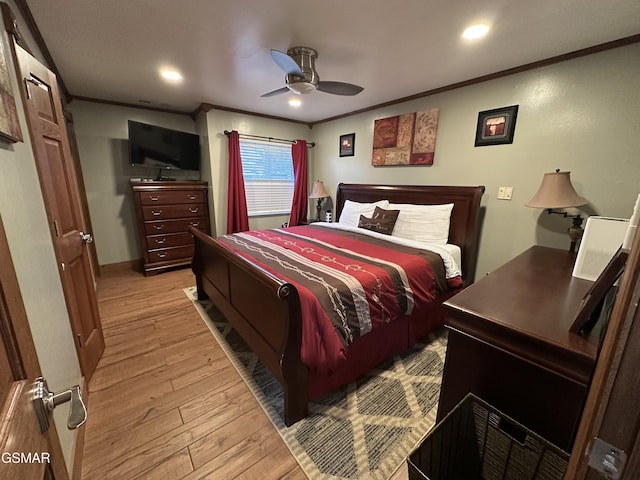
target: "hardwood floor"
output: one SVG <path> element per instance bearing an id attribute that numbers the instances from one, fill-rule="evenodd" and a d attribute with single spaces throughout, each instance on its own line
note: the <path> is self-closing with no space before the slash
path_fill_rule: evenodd
<path id="1" fill-rule="evenodd" d="M 181 289 L 196 284 L 190 270 L 182 269 L 148 277 L 134 271 L 108 271 L 103 273 L 98 284 L 98 298 L 106 345 L 105 352 L 89 384 L 89 402 L 82 467 L 82 479 L 217 479 L 302 479 L 306 477 L 272 425 L 215 340 Z"/>

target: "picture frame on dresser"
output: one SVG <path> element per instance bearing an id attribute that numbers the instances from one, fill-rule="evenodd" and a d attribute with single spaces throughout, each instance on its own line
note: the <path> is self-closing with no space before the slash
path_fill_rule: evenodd
<path id="1" fill-rule="evenodd" d="M 623 273 L 626 263 L 628 257 L 629 251 L 620 247 L 608 263 L 585 295 L 580 305 L 579 310 L 570 328 L 571 332 L 584 335 L 589 334 L 601 317 L 602 309 L 606 298 L 609 293 Z"/>

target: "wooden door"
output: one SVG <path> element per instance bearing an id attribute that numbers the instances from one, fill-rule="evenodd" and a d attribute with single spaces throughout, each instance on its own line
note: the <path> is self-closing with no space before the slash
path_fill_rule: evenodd
<path id="1" fill-rule="evenodd" d="M 28 125 L 55 253 L 82 373 L 88 382 L 104 350 L 104 343 L 86 238 L 83 241 L 83 220 L 77 174 L 70 148 L 55 75 L 14 42 L 19 81 Z"/>
<path id="2" fill-rule="evenodd" d="M 30 330 L 7 243 L 4 229 L 0 218 L 0 331 L 1 335 L 0 348 L 0 453 L 0 478 L 9 480 L 38 479 L 44 478 L 61 480 L 68 478 L 56 430 L 53 424 L 46 434 L 41 434 L 32 401 L 32 386 L 36 377 L 41 374 Z"/>

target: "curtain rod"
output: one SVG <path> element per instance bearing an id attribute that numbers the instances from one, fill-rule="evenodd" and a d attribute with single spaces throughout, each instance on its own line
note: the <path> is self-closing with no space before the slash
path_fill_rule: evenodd
<path id="1" fill-rule="evenodd" d="M 244 138 L 259 139 L 266 140 L 270 142 L 276 142 L 292 144 L 295 143 L 295 140 L 291 140 L 278 138 L 246 134 L 239 134 L 240 138 Z M 315 147 L 315 142 L 307 142 L 307 146 L 311 148 Z M 228 136 L 232 133 L 227 130 L 224 130 L 224 134 Z"/>

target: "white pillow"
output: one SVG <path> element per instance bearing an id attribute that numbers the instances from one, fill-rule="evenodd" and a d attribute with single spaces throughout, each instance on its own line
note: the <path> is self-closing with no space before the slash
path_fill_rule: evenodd
<path id="1" fill-rule="evenodd" d="M 389 210 L 400 210 L 397 220 L 392 233 L 393 236 L 434 244 L 447 244 L 449 235 L 450 217 L 454 204 L 430 205 L 404 204 L 396 204 L 390 203 Z"/>
<path id="2" fill-rule="evenodd" d="M 358 227 L 360 215 L 368 217 L 372 216 L 376 206 L 384 209 L 388 208 L 389 204 L 388 200 L 382 200 L 372 203 L 363 203 L 346 200 L 343 207 L 338 223 L 347 226 L 354 227 Z"/>

